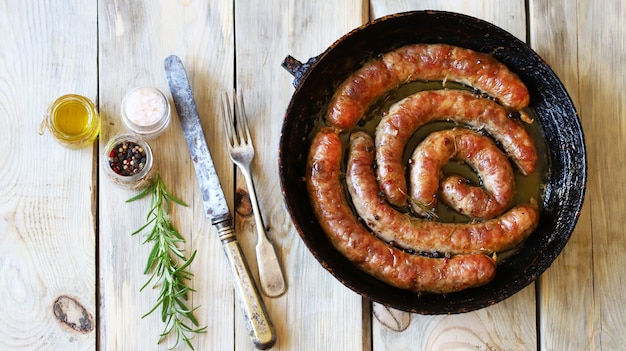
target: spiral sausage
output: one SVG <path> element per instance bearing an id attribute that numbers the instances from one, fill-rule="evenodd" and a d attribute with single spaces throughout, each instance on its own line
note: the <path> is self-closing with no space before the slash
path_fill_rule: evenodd
<path id="1" fill-rule="evenodd" d="M 376 151 L 377 173 L 381 187 L 390 203 L 397 206 L 402 206 L 406 205 L 407 186 L 402 158 L 403 151 L 409 139 L 419 127 L 429 122 L 437 120 L 448 120 L 467 125 L 476 129 L 483 129 L 499 142 L 525 176 L 535 171 L 537 159 L 537 154 L 533 140 L 521 124 L 509 118 L 507 112 L 503 107 L 488 99 L 478 97 L 471 92 L 460 90 L 435 90 L 416 93 L 392 105 L 388 114 L 383 117 L 376 130 Z"/>
<path id="2" fill-rule="evenodd" d="M 512 72 L 504 65 L 488 54 L 445 44 L 410 44 L 385 54 L 379 59 L 370 61 L 346 79 L 340 86 L 332 98 L 327 114 L 327 120 L 330 125 L 341 130 L 353 127 L 377 98 L 402 84 L 415 81 L 453 81 L 465 84 L 488 94 L 499 101 L 508 108 L 520 110 L 529 104 L 529 94 L 526 87 L 516 74 Z"/>
<path id="3" fill-rule="evenodd" d="M 330 128 L 323 128 L 315 136 L 308 155 L 306 181 L 313 208 L 321 226 L 334 246 L 357 267 L 382 281 L 399 288 L 422 292 L 448 293 L 486 284 L 495 277 L 495 261 L 488 256 L 477 254 L 461 255 L 440 259 L 410 254 L 386 244 L 371 234 L 357 219 L 351 209 L 343 192 L 341 182 L 341 164 L 342 146 L 338 135 Z"/>
<path id="4" fill-rule="evenodd" d="M 445 223 L 422 220 L 400 212 L 391 207 L 380 195 L 373 168 L 374 157 L 373 152 L 374 146 L 372 138 L 364 132 L 355 132 L 351 136 L 346 180 L 353 204 L 358 214 L 371 230 L 384 241 L 391 242 L 402 248 L 417 251 L 437 251 L 456 254 L 498 252 L 513 248 L 522 242 L 537 227 L 539 214 L 536 204 L 520 205 L 515 207 L 499 217 L 485 222 L 469 223 Z"/>
<path id="5" fill-rule="evenodd" d="M 471 186 L 464 178 L 454 175 L 445 178 L 441 183 L 442 190 L 441 195 L 442 201 L 457 211 L 472 218 L 489 219 L 501 214 L 509 207 L 513 199 L 515 191 L 514 185 L 515 181 L 513 171 L 506 155 L 487 137 L 465 128 L 456 128 L 431 133 L 418 145 L 414 151 L 409 164 L 411 206 L 414 212 L 423 216 L 429 216 L 422 206 L 432 209 L 436 208 L 441 169 L 450 159 L 454 159 L 465 162 L 473 168 L 481 179 L 483 187 Z"/>

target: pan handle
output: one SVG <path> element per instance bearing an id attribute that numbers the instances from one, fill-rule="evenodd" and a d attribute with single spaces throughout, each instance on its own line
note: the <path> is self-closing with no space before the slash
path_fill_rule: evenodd
<path id="1" fill-rule="evenodd" d="M 283 61 L 281 65 L 285 69 L 294 76 L 293 86 L 297 88 L 304 77 L 309 70 L 318 60 L 320 56 L 313 57 L 309 59 L 305 64 L 290 55 L 288 55 Z"/>

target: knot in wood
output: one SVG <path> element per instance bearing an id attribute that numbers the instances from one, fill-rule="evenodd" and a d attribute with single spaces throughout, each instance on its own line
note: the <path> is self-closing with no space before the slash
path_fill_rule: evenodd
<path id="1" fill-rule="evenodd" d="M 235 209 L 238 214 L 243 217 L 249 217 L 253 215 L 253 211 L 251 202 L 250 197 L 248 191 L 240 188 L 238 188 L 235 193 Z"/>
<path id="2" fill-rule="evenodd" d="M 86 333 L 91 332 L 94 328 L 94 323 L 92 315 L 87 310 L 84 306 L 75 299 L 67 296 L 61 295 L 55 301 L 53 305 L 53 311 L 55 316 L 59 322 L 75 331 L 82 333 Z"/>

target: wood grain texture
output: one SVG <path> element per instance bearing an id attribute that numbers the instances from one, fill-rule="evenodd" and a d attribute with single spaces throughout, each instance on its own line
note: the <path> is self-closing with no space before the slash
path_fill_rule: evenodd
<path id="1" fill-rule="evenodd" d="M 375 319 L 373 325 L 373 340 L 374 350 L 495 350 L 535 350 L 537 343 L 533 306 L 527 307 L 529 301 L 534 301 L 534 289 L 531 285 L 508 299 L 503 301 L 496 305 L 473 312 L 448 316 L 426 316 L 413 314 L 409 327 L 402 332 L 395 332 L 383 326 Z M 526 306 L 529 310 L 522 310 Z"/>
<path id="2" fill-rule="evenodd" d="M 294 228 L 282 198 L 278 170 L 278 149 L 283 118 L 293 90 L 291 75 L 281 67 L 282 60 L 289 54 L 303 61 L 322 52 L 336 40 L 350 30 L 362 24 L 363 16 L 363 1 L 357 0 L 336 2 L 320 1 L 259 1 L 239 0 L 235 3 L 236 71 L 236 87 L 244 96 L 247 114 L 257 155 L 252 166 L 253 177 L 268 235 L 273 242 L 282 260 L 287 280 L 287 293 L 277 299 L 265 299 L 278 331 L 277 350 L 360 350 L 363 342 L 362 307 L 360 297 L 337 281 L 323 269 L 310 253 Z M 257 276 L 254 246 L 256 239 L 253 216 L 237 215 L 237 227 L 253 271 Z M 237 337 L 237 349 L 253 350 L 242 334 Z M 237 191 L 247 192 L 243 177 L 237 172 Z"/>
<path id="3" fill-rule="evenodd" d="M 76 93 L 97 101 L 97 33 L 95 29 L 97 11 L 94 2 L 70 1 L 59 3 L 10 2 L 4 1 L 0 3 L 0 135 L 0 233 L 0 350 L 87 350 L 93 348 L 96 336 L 95 325 L 74 329 L 71 319 L 62 317 L 67 305 L 60 305 L 55 315 L 55 302 L 62 296 L 78 303 L 89 317 L 95 319 L 95 222 L 92 204 L 95 192 L 92 146 L 77 150 L 64 148 L 48 133 L 38 136 L 38 129 L 48 106 L 57 98 L 68 93 Z"/>
<path id="4" fill-rule="evenodd" d="M 539 319 L 542 336 L 541 341 L 543 350 L 583 350 L 593 345 L 600 346 L 596 337 L 598 325 L 596 319 L 600 311 L 594 304 L 593 283 L 594 260 L 592 256 L 594 248 L 589 204 L 592 193 L 588 190 L 587 199 L 575 231 L 563 252 L 539 280 Z M 576 2 L 555 3 L 544 1 L 532 1 L 529 10 L 529 19 L 532 28 L 530 40 L 532 46 L 553 68 L 565 86 L 577 107 L 580 107 L 580 83 L 579 56 L 578 51 L 581 34 L 577 28 L 584 20 L 577 15 L 579 10 Z M 584 130 L 588 132 L 587 127 L 593 125 L 582 115 Z M 578 287 L 572 288 L 571 282 L 577 282 Z M 590 171 L 590 181 L 596 177 Z M 594 146 L 588 144 L 589 152 Z"/>
<path id="5" fill-rule="evenodd" d="M 580 0 L 577 9 L 578 27 L 579 107 L 584 129 L 587 133 L 590 177 L 588 185 L 590 216 L 593 253 L 593 291 L 594 319 L 592 339 L 589 344 L 604 350 L 626 350 L 626 315 L 622 312 L 626 301 L 624 268 L 626 264 L 626 258 L 623 253 L 626 246 L 625 219 L 623 215 L 626 196 L 626 182 L 623 176 L 624 172 L 623 152 L 625 148 L 626 122 L 626 79 L 621 73 L 626 62 L 626 3 L 618 0 L 604 2 L 601 6 L 591 1 Z"/>
<path id="6" fill-rule="evenodd" d="M 531 285 L 512 297 L 494 306 L 465 314 L 448 316 L 428 316 L 414 315 L 408 329 L 401 333 L 394 332 L 383 326 L 375 319 L 373 325 L 373 350 L 397 350 L 401 349 L 432 350 L 532 350 L 536 348 L 537 340 L 534 284 Z M 526 35 L 525 6 L 523 1 L 504 2 L 490 1 L 399 1 L 373 0 L 371 5 L 372 11 L 370 15 L 372 19 L 393 13 L 414 10 L 438 10 L 459 12 L 488 21 L 508 31 L 524 41 Z"/>
<path id="7" fill-rule="evenodd" d="M 155 86 L 171 97 L 163 66 L 164 59 L 171 53 L 181 57 L 189 78 L 205 133 L 219 175 L 228 198 L 232 198 L 232 165 L 224 152 L 221 131 L 213 127 L 217 121 L 219 106 L 214 94 L 219 87 L 232 85 L 233 57 L 233 22 L 232 5 L 222 1 L 153 2 L 133 1 L 128 2 L 100 1 L 100 83 L 101 109 L 104 120 L 101 144 L 123 130 L 119 117 L 120 102 L 124 94 L 135 86 L 144 85 Z M 149 206 L 149 199 L 127 205 L 124 201 L 135 193 L 115 186 L 101 171 L 100 196 L 100 287 L 102 332 L 100 349 L 167 349 L 175 340 L 169 339 L 157 347 L 156 343 L 164 326 L 157 314 L 141 318 L 155 303 L 158 289 L 138 291 L 147 279 L 143 272 L 149 249 L 140 235 L 131 237 L 131 233 L 142 225 Z M 207 327 L 207 333 L 196 336 L 193 342 L 197 350 L 234 349 L 233 334 L 246 334 L 245 325 L 235 325 L 235 316 L 241 314 L 234 301 L 230 271 L 215 230 L 205 216 L 195 174 L 175 109 L 172 104 L 172 123 L 166 132 L 150 142 L 155 155 L 156 167 L 169 187 L 171 192 L 189 204 L 188 208 L 176 206 L 169 216 L 187 241 L 186 252 L 199 251 L 190 269 L 195 275 L 191 284 L 197 291 L 191 295 L 194 306 L 200 306 L 195 314 L 201 325 Z M 185 349 L 181 344 L 177 349 Z"/>
<path id="8" fill-rule="evenodd" d="M 370 0 L 370 6 L 371 10 L 370 17 L 372 19 L 378 18 L 389 14 L 408 11 L 429 10 L 447 11 L 460 13 L 478 18 L 492 23 L 509 32 L 521 40 L 526 41 L 526 25 L 525 2 L 518 0 L 505 2 L 494 0 L 480 0 L 476 1 L 460 0 L 428 0 L 424 1 L 418 0 L 401 0 L 397 1 L 387 0 Z"/>
<path id="9" fill-rule="evenodd" d="M 622 0 L 602 2 L 602 7 L 590 1 L 565 2 L 558 4 L 546 1 L 532 1 L 531 14 L 535 30 L 531 41 L 534 47 L 552 66 L 566 86 L 578 109 L 586 138 L 589 174 L 586 202 L 575 231 L 563 253 L 541 279 L 541 314 L 543 350 L 582 349 L 622 350 L 626 348 L 626 320 L 622 306 L 626 303 L 625 282 L 623 270 L 626 260 L 622 254 L 626 244 L 626 237 L 624 233 L 623 200 L 626 195 L 626 186 L 623 176 L 623 138 L 626 128 L 624 121 L 626 79 L 620 74 L 626 61 L 626 28 L 625 24 L 626 6 Z"/>
<path id="10" fill-rule="evenodd" d="M 187 68 L 207 139 L 232 210 L 240 210 L 236 216 L 237 233 L 256 279 L 254 221 L 240 206 L 236 192 L 245 195 L 245 182 L 234 170 L 224 147 L 218 92 L 236 87 L 243 91 L 257 151 L 253 171 L 265 224 L 281 256 L 288 281 L 288 293 L 276 299 L 264 298 L 279 335 L 273 350 L 610 350 L 626 350 L 624 251 L 626 244 L 623 215 L 625 194 L 623 153 L 626 130 L 626 80 L 621 73 L 626 60 L 626 3 L 622 0 L 593 1 L 348 0 L 338 1 L 166 0 L 6 1 L 0 1 L 0 144 L 0 226 L 0 350 L 167 350 L 173 339 L 156 344 L 163 325 L 157 315 L 141 318 L 154 304 L 159 290 L 138 291 L 148 277 L 142 273 L 150 249 L 131 233 L 143 223 L 150 200 L 125 203 L 136 192 L 114 186 L 99 168 L 99 151 L 111 137 L 124 131 L 118 115 L 123 95 L 138 84 L 160 88 L 171 99 L 163 67 L 165 56 L 178 54 Z M 410 326 L 402 332 L 391 331 L 372 317 L 371 303 L 343 286 L 315 260 L 296 232 L 283 203 L 278 176 L 278 145 L 284 113 L 293 92 L 292 77 L 279 65 L 288 54 L 302 61 L 318 55 L 341 36 L 365 22 L 395 12 L 423 9 L 455 11 L 488 20 L 526 41 L 551 65 L 571 95 L 581 117 L 587 143 L 589 177 L 586 198 L 575 232 L 561 255 L 536 283 L 495 306 L 462 315 L 442 316 L 411 315 Z M 174 194 L 186 201 L 190 207 L 175 206 L 170 217 L 187 240 L 185 251 L 199 250 L 192 267 L 194 292 L 191 296 L 198 320 L 208 331 L 192 339 L 196 350 L 254 350 L 233 292 L 230 272 L 215 230 L 205 216 L 196 179 L 175 110 L 171 125 L 164 134 L 150 141 L 156 156 L 156 166 Z M 82 94 L 97 103 L 103 119 L 101 138 L 92 148 L 68 149 L 55 142 L 50 134 L 37 135 L 45 109 L 55 98 L 68 93 Z"/>

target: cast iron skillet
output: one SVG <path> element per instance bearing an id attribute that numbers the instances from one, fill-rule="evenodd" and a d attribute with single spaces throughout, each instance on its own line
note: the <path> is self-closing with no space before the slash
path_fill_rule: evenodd
<path id="1" fill-rule="evenodd" d="M 366 298 L 400 310 L 424 314 L 446 314 L 466 312 L 492 305 L 509 297 L 536 280 L 551 264 L 566 244 L 577 221 L 584 197 L 587 173 L 586 151 L 580 122 L 570 97 L 553 71 L 532 49 L 509 33 L 489 23 L 464 15 L 446 12 L 420 11 L 391 15 L 369 23 L 345 35 L 320 55 L 303 64 L 289 56 L 282 65 L 294 75 L 295 89 L 283 122 L 279 154 L 280 179 L 286 206 L 300 235 L 317 260 L 334 276 L 345 285 Z M 446 43 L 492 54 L 521 77 L 531 93 L 531 108 L 539 119 L 547 140 L 549 164 L 548 180 L 539 227 L 524 244 L 519 252 L 499 264 L 495 280 L 485 286 L 445 295 L 415 293 L 390 286 L 357 269 L 334 248 L 319 225 L 310 206 L 304 179 L 306 159 L 312 137 L 323 121 L 323 113 L 336 87 L 350 74 L 371 58 L 409 43 Z"/>

